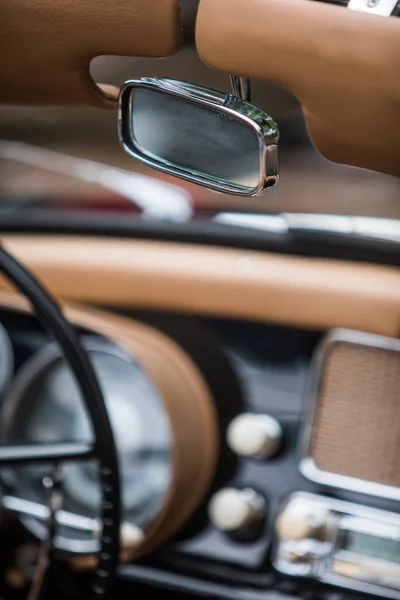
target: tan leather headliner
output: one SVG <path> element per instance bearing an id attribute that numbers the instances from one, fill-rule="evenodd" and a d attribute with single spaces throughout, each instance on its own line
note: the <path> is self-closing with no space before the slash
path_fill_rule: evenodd
<path id="1" fill-rule="evenodd" d="M 8 236 L 1 237 L 5 247 L 36 273 L 55 295 L 65 300 L 76 301 L 111 307 L 170 310 L 205 315 L 237 318 L 324 330 L 333 327 L 344 327 L 392 336 L 400 335 L 400 270 L 396 268 L 333 260 L 296 257 L 250 251 L 174 243 L 104 238 L 41 236 Z M 5 281 L 0 279 L 0 289 L 10 289 Z"/>
<path id="2" fill-rule="evenodd" d="M 386 18 L 350 11 L 345 8 L 308 0 L 200 0 L 197 22 L 196 41 L 199 54 L 211 66 L 221 71 L 252 77 L 282 85 L 292 91 L 301 101 L 311 137 L 320 152 L 333 161 L 400 176 L 400 18 Z"/>
<path id="3" fill-rule="evenodd" d="M 179 0 L 0 0 L 0 102 L 14 104 L 90 104 L 100 106 L 114 106 L 117 92 L 115 88 L 105 86 L 102 94 L 89 75 L 90 60 L 102 54 L 159 57 L 170 55 L 178 49 L 180 39 Z"/>

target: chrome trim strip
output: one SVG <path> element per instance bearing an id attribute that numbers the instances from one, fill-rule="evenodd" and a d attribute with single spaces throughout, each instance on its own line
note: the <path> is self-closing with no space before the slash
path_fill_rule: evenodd
<path id="1" fill-rule="evenodd" d="M 342 237 L 351 237 L 385 241 L 400 244 L 400 220 L 384 218 L 348 216 L 342 215 L 302 213 L 282 213 L 275 215 L 235 212 L 220 212 L 210 219 L 214 222 L 240 227 L 269 231 L 282 231 L 320 233 L 325 233 Z"/>
<path id="2" fill-rule="evenodd" d="M 289 227 L 282 215 L 267 215 L 247 214 L 239 213 L 223 212 L 214 216 L 211 220 L 215 223 L 239 227 L 255 229 L 264 231 L 282 233 L 286 233 L 289 231 Z"/>
<path id="3" fill-rule="evenodd" d="M 338 343 L 349 343 L 368 347 L 400 352 L 400 340 L 383 336 L 353 330 L 339 329 L 334 329 L 325 336 L 313 357 L 310 373 L 307 396 L 309 400 L 309 407 L 300 441 L 298 452 L 299 458 L 299 470 L 305 478 L 328 487 L 350 490 L 356 492 L 394 500 L 400 500 L 400 488 L 329 472 L 319 469 L 309 454 L 319 395 L 321 389 L 324 363 L 327 353 Z"/>
<path id="4" fill-rule="evenodd" d="M 286 500 L 285 505 L 289 504 L 291 501 L 300 500 L 306 505 L 311 507 L 314 506 L 319 507 L 342 514 L 346 519 L 354 517 L 365 521 L 365 527 L 359 530 L 376 535 L 375 523 L 379 521 L 385 527 L 400 527 L 400 513 L 397 513 L 355 503 L 333 497 L 315 494 L 310 492 L 296 491 L 289 495 Z M 368 525 L 372 521 L 371 527 Z"/>
<path id="5" fill-rule="evenodd" d="M 400 221 L 395 219 L 371 217 L 353 216 L 325 214 L 319 214 L 283 213 L 283 216 L 288 223 L 291 230 L 301 230 L 313 232 L 326 232 L 339 235 L 355 236 L 376 239 L 380 239 L 400 243 Z"/>
<path id="6" fill-rule="evenodd" d="M 279 164 L 278 152 L 279 132 L 278 127 L 272 118 L 263 111 L 238 97 L 188 82 L 165 78 L 145 77 L 140 79 L 130 80 L 123 85 L 120 92 L 118 114 L 118 135 L 120 143 L 124 150 L 134 158 L 151 167 L 174 176 L 220 192 L 249 197 L 258 196 L 278 182 Z M 245 123 L 255 131 L 258 139 L 260 151 L 259 182 L 255 188 L 249 191 L 238 185 L 217 182 L 213 177 L 201 176 L 179 167 L 162 164 L 156 160 L 143 155 L 135 150 L 132 135 L 132 100 L 134 88 L 141 88 L 154 90 L 184 99 L 190 102 L 215 109 Z"/>

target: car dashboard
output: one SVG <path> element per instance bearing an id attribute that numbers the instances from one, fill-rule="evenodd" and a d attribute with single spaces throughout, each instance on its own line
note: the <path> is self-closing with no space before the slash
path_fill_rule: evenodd
<path id="1" fill-rule="evenodd" d="M 64 312 L 76 327 L 98 373 L 117 440 L 123 484 L 122 552 L 116 598 L 128 595 L 134 582 L 145 598 L 160 589 L 173 598 L 196 596 L 245 599 L 302 597 L 307 598 L 400 597 L 400 484 L 397 463 L 399 436 L 400 345 L 398 339 L 400 316 L 399 250 L 397 241 L 382 242 L 372 264 L 369 253 L 375 241 L 356 242 L 354 237 L 323 237 L 304 232 L 298 242 L 304 253 L 289 251 L 295 240 L 276 234 L 263 237 L 264 248 L 255 248 L 257 234 L 228 225 L 201 229 L 209 236 L 206 244 L 191 234 L 190 243 L 166 226 L 163 235 L 150 225 L 130 233 L 107 222 L 101 235 L 98 223 L 83 230 L 65 222 L 13 222 L 13 215 L 3 225 L 2 243 L 35 272 L 62 302 Z M 58 350 L 24 302 L 1 280 L 2 372 L 1 443 L 68 442 L 89 443 L 92 435 L 74 383 Z M 90 460 L 66 465 L 63 470 L 63 501 L 56 544 L 59 566 L 58 597 L 76 597 L 96 559 L 99 503 L 95 465 Z M 45 537 L 46 497 L 42 483 L 50 473 L 40 466 L 20 467 L 3 472 L 3 549 L 7 554 L 1 583 L 8 593 L 23 594 L 38 544 Z"/>
<path id="2" fill-rule="evenodd" d="M 142 598 L 248 600 L 323 600 L 400 599 L 400 241 L 398 189 L 400 135 L 398 69 L 399 0 L 200 0 L 120 0 L 38 1 L 0 2 L 0 29 L 5 59 L 0 65 L 0 199 L 0 255 L 14 267 L 13 283 L 1 274 L 13 272 L 0 262 L 0 600 L 70 600 Z M 281 149 L 281 182 L 266 201 L 254 197 L 278 180 L 278 142 Z M 32 295 L 14 271 L 30 282 Z M 248 198 L 246 203 L 223 192 Z"/>

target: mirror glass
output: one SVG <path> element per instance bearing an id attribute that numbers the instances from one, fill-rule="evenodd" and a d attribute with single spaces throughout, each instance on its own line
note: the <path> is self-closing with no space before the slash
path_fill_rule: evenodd
<path id="1" fill-rule="evenodd" d="M 161 91 L 142 88 L 138 88 L 133 91 L 131 102 L 131 136 L 137 153 L 164 166 L 173 174 L 176 168 L 203 179 L 213 180 L 223 192 L 223 185 L 235 186 L 244 193 L 249 193 L 260 185 L 262 153 L 260 139 L 256 129 L 244 120 L 221 111 L 219 107 L 209 107 Z"/>

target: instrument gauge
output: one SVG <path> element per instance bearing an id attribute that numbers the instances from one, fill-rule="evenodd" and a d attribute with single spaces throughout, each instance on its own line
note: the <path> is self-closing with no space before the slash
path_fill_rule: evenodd
<path id="1" fill-rule="evenodd" d="M 172 434 L 168 415 L 159 393 L 140 365 L 127 353 L 118 346 L 100 338 L 85 338 L 84 343 L 99 379 L 115 435 L 120 461 L 124 523 L 133 525 L 142 532 L 157 515 L 168 492 L 172 475 Z M 91 425 L 74 378 L 56 345 L 50 344 L 25 364 L 18 374 L 12 390 L 3 407 L 1 417 L 3 442 L 19 444 L 70 442 L 88 442 L 94 439 Z M 96 461 L 83 461 L 63 465 L 63 511 L 67 516 L 59 527 L 56 543 L 61 550 L 85 553 L 95 552 L 97 548 L 95 532 L 81 524 L 96 523 L 100 505 L 99 473 Z M 7 468 L 1 476 L 9 495 L 37 504 L 46 505 L 43 478 L 51 474 L 52 465 L 31 465 L 13 470 Z M 22 520 L 39 538 L 45 534 L 43 521 L 33 516 Z M 86 522 L 79 519 L 86 516 Z"/>

